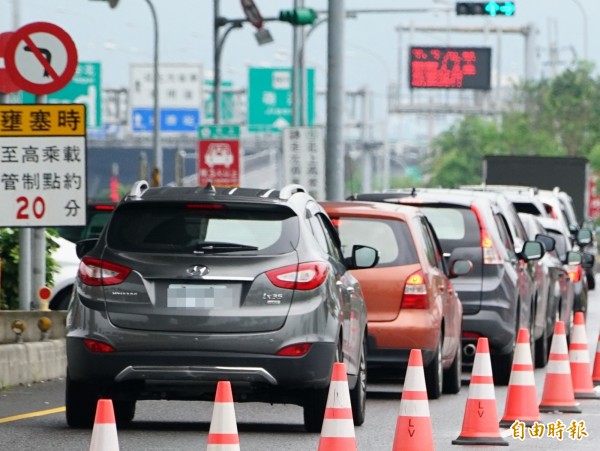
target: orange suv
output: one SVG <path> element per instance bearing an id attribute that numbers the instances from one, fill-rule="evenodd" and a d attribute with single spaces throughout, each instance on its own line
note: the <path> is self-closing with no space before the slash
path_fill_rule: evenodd
<path id="1" fill-rule="evenodd" d="M 360 236 L 360 242 L 379 249 L 380 255 L 379 263 L 374 268 L 353 270 L 351 274 L 359 280 L 366 301 L 368 320 L 368 340 L 367 363 L 370 368 L 381 368 L 406 370 L 410 350 L 414 348 L 422 349 L 427 390 L 430 399 L 438 398 L 441 393 L 456 393 L 460 391 L 462 368 L 461 336 L 462 328 L 462 305 L 448 278 L 460 274 L 465 274 L 471 270 L 472 264 L 467 260 L 450 261 L 448 266 L 435 233 L 424 214 L 416 207 L 367 202 L 345 201 L 337 202 L 327 201 L 321 203 L 337 229 L 342 243 L 342 250 L 345 257 L 351 255 L 352 249 L 345 247 L 345 243 L 353 243 Z"/>

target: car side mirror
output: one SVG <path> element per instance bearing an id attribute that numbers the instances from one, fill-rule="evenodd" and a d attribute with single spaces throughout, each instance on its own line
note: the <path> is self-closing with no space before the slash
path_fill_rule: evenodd
<path id="1" fill-rule="evenodd" d="M 519 255 L 526 261 L 539 260 L 544 256 L 545 252 L 544 246 L 541 242 L 537 241 L 531 241 L 527 240 L 524 244 L 522 249 Z"/>
<path id="2" fill-rule="evenodd" d="M 537 234 L 535 237 L 535 241 L 539 241 L 543 244 L 546 251 L 549 252 L 553 251 L 555 248 L 555 239 L 550 236 L 542 234 Z"/>
<path id="3" fill-rule="evenodd" d="M 473 261 L 460 259 L 452 261 L 449 268 L 450 272 L 450 277 L 452 278 L 465 275 L 471 272 L 473 268 Z"/>
<path id="4" fill-rule="evenodd" d="M 80 241 L 76 243 L 76 253 L 79 259 L 81 259 L 95 247 L 98 241 L 98 239 L 86 239 Z"/>
<path id="5" fill-rule="evenodd" d="M 582 263 L 583 259 L 582 255 L 580 252 L 574 251 L 568 251 L 566 258 L 566 264 L 569 265 L 577 265 Z"/>
<path id="6" fill-rule="evenodd" d="M 593 232 L 589 229 L 585 228 L 578 231 L 576 236 L 576 240 L 579 246 L 585 246 L 591 243 L 593 238 L 592 233 Z"/>
<path id="7" fill-rule="evenodd" d="M 378 263 L 379 259 L 379 251 L 373 247 L 362 245 L 353 245 L 351 258 L 347 259 L 347 263 L 350 269 L 359 269 L 372 268 Z"/>

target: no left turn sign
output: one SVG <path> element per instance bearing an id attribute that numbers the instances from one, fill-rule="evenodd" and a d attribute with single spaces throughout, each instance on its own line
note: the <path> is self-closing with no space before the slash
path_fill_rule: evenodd
<path id="1" fill-rule="evenodd" d="M 34 22 L 21 27 L 13 33 L 5 48 L 5 65 L 11 79 L 22 89 L 33 94 L 44 95 L 60 90 L 70 81 L 74 74 L 77 66 L 77 52 L 75 44 L 67 32 L 55 24 L 44 22 Z"/>

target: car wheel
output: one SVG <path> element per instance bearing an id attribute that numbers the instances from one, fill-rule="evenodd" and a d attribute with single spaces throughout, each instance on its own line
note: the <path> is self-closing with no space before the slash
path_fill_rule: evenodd
<path id="1" fill-rule="evenodd" d="M 350 392 L 350 398 L 351 402 L 354 425 L 359 426 L 363 424 L 365 420 L 366 412 L 367 384 L 366 350 L 366 341 L 363 341 L 362 349 L 358 367 L 357 381 L 355 387 Z"/>
<path id="2" fill-rule="evenodd" d="M 494 383 L 497 385 L 501 385 L 505 386 L 509 384 L 510 375 L 512 367 L 512 363 L 514 355 L 514 348 L 512 351 L 506 354 L 499 354 L 491 355 L 491 362 L 493 374 Z"/>
<path id="3" fill-rule="evenodd" d="M 430 363 L 425 368 L 425 378 L 427 391 L 429 399 L 435 399 L 439 398 L 442 392 L 443 379 L 442 346 L 441 337 L 436 348 L 434 357 Z"/>
<path id="4" fill-rule="evenodd" d="M 548 361 L 549 355 L 549 336 L 547 323 L 545 321 L 543 333 L 540 338 L 535 341 L 535 358 L 534 360 L 536 368 L 542 368 L 546 367 Z"/>
<path id="5" fill-rule="evenodd" d="M 72 381 L 67 371 L 65 396 L 66 416 L 67 424 L 73 428 L 90 428 L 93 426 L 97 403 L 97 396 L 90 385 L 80 382 Z"/>
<path id="6" fill-rule="evenodd" d="M 116 422 L 118 426 L 123 426 L 129 424 L 133 419 L 135 415 L 136 407 L 136 400 L 113 400 L 113 405 L 115 416 Z"/>
<path id="7" fill-rule="evenodd" d="M 452 394 L 460 393 L 459 392 L 461 388 L 462 376 L 462 351 L 459 344 L 452 364 L 443 374 L 443 393 Z"/>
<path id="8" fill-rule="evenodd" d="M 317 433 L 321 432 L 325 413 L 328 393 L 328 389 L 319 389 L 308 391 L 303 407 L 303 412 L 305 431 L 313 433 Z"/>
<path id="9" fill-rule="evenodd" d="M 52 301 L 49 307 L 52 310 L 68 310 L 69 305 L 71 298 L 73 287 L 69 286 L 71 287 L 65 288 L 58 293 Z"/>

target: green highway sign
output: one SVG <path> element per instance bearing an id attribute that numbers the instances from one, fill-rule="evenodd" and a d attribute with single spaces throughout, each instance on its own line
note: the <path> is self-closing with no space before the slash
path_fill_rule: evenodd
<path id="1" fill-rule="evenodd" d="M 101 64 L 98 62 L 79 62 L 75 74 L 69 83 L 65 87 L 60 90 L 47 95 L 47 103 L 52 104 L 64 104 L 81 103 L 86 105 L 87 119 L 87 127 L 96 128 L 102 126 L 101 89 Z M 23 92 L 22 103 L 27 104 L 35 104 L 35 97 L 32 93 Z"/>
<path id="2" fill-rule="evenodd" d="M 237 125 L 201 125 L 198 129 L 198 139 L 239 139 L 240 133 L 240 127 Z"/>
<path id="3" fill-rule="evenodd" d="M 220 122 L 230 122 L 234 120 L 235 114 L 235 100 L 233 90 L 233 83 L 230 81 L 223 81 L 219 84 L 221 85 L 220 98 Z M 205 96 L 203 104 L 202 116 L 201 121 L 214 122 L 214 97 L 213 92 L 214 80 L 204 80 L 204 88 Z"/>
<path id="4" fill-rule="evenodd" d="M 247 116 L 248 130 L 252 132 L 271 131 L 278 131 L 292 124 L 292 68 L 250 68 L 248 86 L 248 111 Z M 314 120 L 315 96 L 315 69 L 306 69 L 306 91 L 307 125 L 312 125 Z"/>

